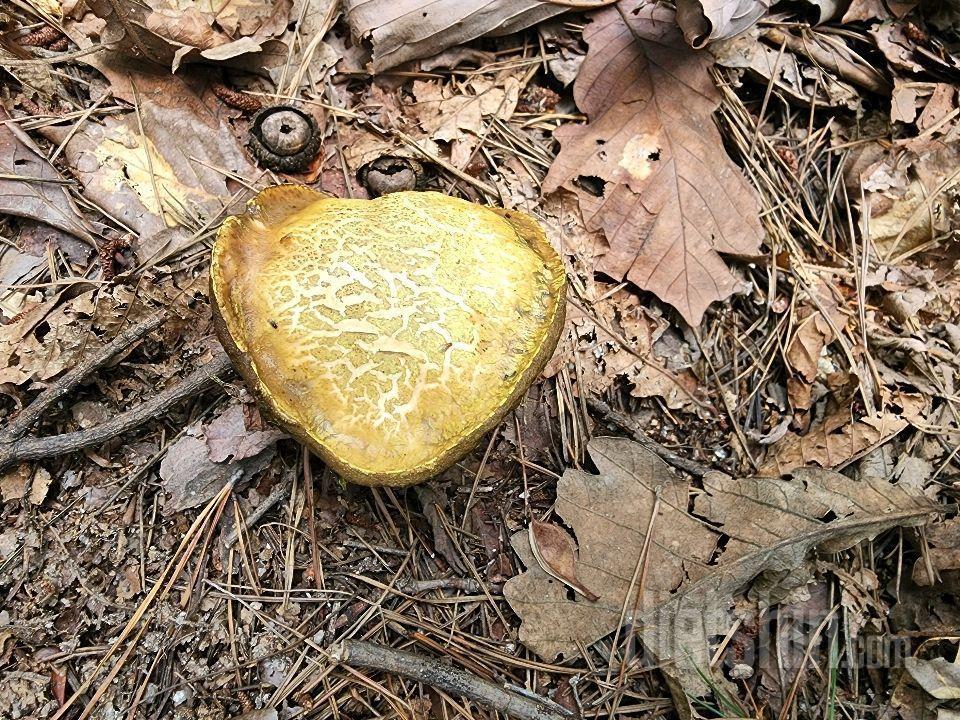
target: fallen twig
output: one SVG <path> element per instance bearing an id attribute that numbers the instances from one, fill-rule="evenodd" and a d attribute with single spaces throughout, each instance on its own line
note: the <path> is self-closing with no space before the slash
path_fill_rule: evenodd
<path id="1" fill-rule="evenodd" d="M 633 439 L 671 465 L 697 477 L 702 477 L 713 469 L 708 466 L 683 457 L 652 439 L 633 419 L 614 409 L 600 399 L 591 397 L 587 399 L 588 406 L 591 410 L 601 416 L 601 419 L 612 423 L 629 432 Z"/>
<path id="2" fill-rule="evenodd" d="M 239 537 L 241 531 L 245 532 L 257 524 L 262 517 L 274 506 L 288 498 L 290 490 L 290 483 L 286 481 L 289 479 L 284 477 L 284 481 L 273 490 L 268 497 L 264 500 L 245 518 L 242 526 L 234 527 L 224 538 L 221 542 L 223 548 L 228 549 L 236 542 Z"/>
<path id="3" fill-rule="evenodd" d="M 449 578 L 442 578 L 418 580 L 411 579 L 400 581 L 397 585 L 397 589 L 406 594 L 413 595 L 439 589 L 457 590 L 469 593 L 476 593 L 480 588 L 478 583 L 472 578 L 453 577 Z"/>
<path id="4" fill-rule="evenodd" d="M 0 438 L 0 472 L 21 461 L 39 459 L 66 454 L 100 444 L 159 416 L 172 406 L 202 390 L 217 378 L 228 373 L 232 368 L 231 362 L 225 352 L 219 352 L 208 362 L 191 373 L 178 384 L 163 391 L 152 398 L 100 425 L 86 430 L 45 437 Z"/>
<path id="5" fill-rule="evenodd" d="M 456 668 L 439 659 L 358 640 L 346 640 L 331 647 L 330 658 L 347 666 L 371 668 L 387 672 L 430 685 L 446 692 L 468 698 L 505 714 L 524 720 L 569 720 L 577 717 L 574 713 L 547 699 L 532 695 L 522 695 L 508 690 L 504 687 Z"/>
<path id="6" fill-rule="evenodd" d="M 26 60 L 21 60 L 5 58 L 3 62 L 5 68 L 20 68 L 35 67 L 46 64 L 51 65 L 60 64 L 93 54 L 101 51 L 106 48 L 103 44 L 96 44 L 86 48 L 45 57 L 39 57 Z"/>
<path id="7" fill-rule="evenodd" d="M 14 418 L 0 435 L 0 442 L 9 442 L 23 437 L 26 433 L 54 403 L 75 388 L 94 372 L 105 365 L 114 357 L 163 323 L 166 317 L 166 313 L 160 312 L 135 325 L 130 326 L 116 335 L 112 340 L 71 369 L 38 396 Z"/>

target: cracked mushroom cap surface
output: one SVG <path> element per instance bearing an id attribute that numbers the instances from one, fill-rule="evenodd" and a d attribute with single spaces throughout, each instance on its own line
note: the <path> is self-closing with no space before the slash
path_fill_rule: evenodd
<path id="1" fill-rule="evenodd" d="M 484 206 L 432 192 L 398 192 L 372 200 L 337 199 L 299 185 L 268 188 L 249 202 L 245 214 L 228 218 L 221 227 L 213 251 L 211 277 L 214 317 L 219 337 L 242 376 L 273 419 L 310 448 L 345 479 L 365 485 L 410 485 L 439 473 L 467 454 L 518 402 L 552 355 L 563 323 L 566 281 L 562 263 L 537 222 L 522 213 Z"/>

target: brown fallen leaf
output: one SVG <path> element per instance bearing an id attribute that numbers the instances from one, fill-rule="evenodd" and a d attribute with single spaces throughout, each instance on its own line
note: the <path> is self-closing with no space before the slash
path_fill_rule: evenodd
<path id="1" fill-rule="evenodd" d="M 821 370 L 821 357 L 825 348 L 835 340 L 834 328 L 842 332 L 850 319 L 840 310 L 836 297 L 820 277 L 810 284 L 815 298 L 808 297 L 805 291 L 798 304 L 793 331 L 787 343 L 785 358 L 794 375 L 788 379 L 788 397 L 794 410 L 806 410 L 810 408 L 812 397 L 812 384 L 826 373 Z"/>
<path id="2" fill-rule="evenodd" d="M 957 89 L 954 85 L 947 83 L 935 83 L 921 113 L 916 121 L 917 127 L 922 133 L 927 131 L 945 134 L 952 128 L 947 123 L 955 116 L 957 108 Z"/>
<path id="3" fill-rule="evenodd" d="M 957 169 L 960 158 L 960 146 L 956 142 L 932 141 L 908 141 L 902 146 L 884 147 L 877 143 L 866 144 L 855 153 L 844 178 L 853 197 L 862 198 L 861 209 L 867 216 L 867 231 L 883 262 L 887 262 L 919 246 L 951 228 L 957 221 L 956 201 L 960 196 L 960 174 Z"/>
<path id="4" fill-rule="evenodd" d="M 90 331 L 90 317 L 95 309 L 94 290 L 80 295 L 66 303 L 57 303 L 57 297 L 43 304 L 28 306 L 15 321 L 0 326 L 0 383 L 10 383 L 20 385 L 29 381 L 48 381 L 76 363 L 84 352 L 93 352 L 104 343 Z M 37 333 L 35 329 L 42 324 L 49 329 L 44 334 Z"/>
<path id="5" fill-rule="evenodd" d="M 82 216 L 70 197 L 65 185 L 65 180 L 26 133 L 13 123 L 4 109 L 0 107 L 0 213 L 33 219 L 60 229 L 92 243 L 92 238 Z"/>
<path id="6" fill-rule="evenodd" d="M 272 426 L 263 427 L 259 417 L 259 411 L 253 407 L 254 423 L 248 422 L 244 406 L 239 403 L 231 405 L 207 426 L 204 432 L 210 460 L 217 463 L 229 460 L 235 462 L 257 455 L 265 449 L 273 445 L 279 440 L 287 437 L 285 433 Z"/>
<path id="7" fill-rule="evenodd" d="M 122 2 L 118 0 L 89 0 L 88 5 L 91 11 L 106 22 L 101 41 L 107 46 L 137 57 L 168 65 L 175 72 L 184 60 L 224 60 L 260 50 L 264 42 L 280 35 L 286 31 L 293 0 L 228 0 L 216 3 L 183 3 L 176 0 L 141 0 L 137 2 Z"/>
<path id="8" fill-rule="evenodd" d="M 808 383 L 812 382 L 817 376 L 818 368 L 821 352 L 825 346 L 832 342 L 834 334 L 829 323 L 820 311 L 809 307 L 801 310 L 802 314 L 798 319 L 798 325 L 787 347 L 786 358 L 792 368 Z"/>
<path id="9" fill-rule="evenodd" d="M 919 4 L 918 0 L 904 2 L 895 0 L 852 0 L 842 19 L 842 23 L 879 18 L 888 18 L 891 12 L 897 17 L 903 17 Z"/>
<path id="10" fill-rule="evenodd" d="M 767 458 L 760 468 L 760 474 L 773 476 L 786 473 L 805 466 L 815 465 L 824 468 L 836 468 L 841 467 L 867 450 L 891 439 L 908 425 L 907 421 L 893 413 L 882 413 L 853 420 L 848 409 L 828 416 L 812 427 L 804 434 L 788 433 L 779 441 L 769 446 Z"/>
<path id="11" fill-rule="evenodd" d="M 945 572 L 956 573 L 960 568 L 960 518 L 953 518 L 942 523 L 932 525 L 927 529 L 926 538 L 929 548 L 915 561 L 911 575 L 912 579 L 918 586 L 927 587 L 934 585 L 940 579 L 940 573 Z"/>
<path id="12" fill-rule="evenodd" d="M 765 85 L 771 82 L 777 90 L 796 103 L 807 106 L 813 101 L 818 106 L 843 107 L 856 110 L 861 100 L 859 91 L 833 74 L 785 48 L 775 47 L 759 40 L 759 28 L 754 28 L 743 34 L 710 45 L 710 52 L 719 64 L 729 68 L 742 69 Z"/>
<path id="13" fill-rule="evenodd" d="M 254 432 L 250 438 L 245 430 L 242 407 L 234 403 L 206 425 L 198 422 L 186 429 L 185 434 L 168 448 L 159 468 L 162 486 L 168 497 L 163 505 L 163 513 L 167 515 L 200 505 L 211 499 L 229 482 L 239 483 L 250 479 L 265 469 L 276 454 L 276 442 L 285 434 L 271 430 Z"/>
<path id="14" fill-rule="evenodd" d="M 529 526 L 529 546 L 534 556 L 544 571 L 593 603 L 600 598 L 577 580 L 575 568 L 576 560 L 576 543 L 565 530 L 556 524 L 532 520 Z"/>
<path id="15" fill-rule="evenodd" d="M 259 175 L 223 114 L 230 111 L 212 95 L 202 73 L 192 73 L 189 79 L 149 70 L 127 78 L 136 88 L 141 112 L 103 118 L 103 123 L 85 123 L 69 139 L 63 152 L 83 183 L 85 195 L 138 234 L 136 249 L 142 261 L 157 253 L 174 251 L 190 236 L 190 230 L 215 221 L 231 204 L 239 207 L 246 191 L 227 178 L 234 175 L 254 182 Z M 46 136 L 60 143 L 73 128 L 45 128 Z"/>
<path id="16" fill-rule="evenodd" d="M 711 115 L 719 105 L 719 94 L 710 77 L 710 56 L 688 49 L 679 35 L 672 12 L 661 6 L 630 0 L 596 13 L 583 34 L 590 48 L 574 88 L 576 103 L 589 117 L 588 125 L 565 125 L 555 133 L 562 147 L 544 182 L 544 193 L 564 188 L 577 193 L 587 230 L 603 230 L 610 248 L 596 268 L 617 280 L 626 278 L 676 307 L 689 323 L 697 325 L 710 303 L 727 297 L 742 287 L 719 254 L 756 255 L 764 235 L 758 216 L 757 196 L 727 155 Z"/>
<path id="17" fill-rule="evenodd" d="M 0 501 L 7 502 L 14 500 L 27 500 L 32 505 L 40 505 L 45 498 L 52 480 L 52 476 L 45 468 L 27 463 L 22 463 L 0 475 Z"/>
<path id="18" fill-rule="evenodd" d="M 697 403 L 698 380 L 691 369 L 694 361 L 677 346 L 681 340 L 676 330 L 662 318 L 656 319 L 636 294 L 627 289 L 595 281 L 589 283 L 583 294 L 584 306 L 569 304 L 559 348 L 545 370 L 545 375 L 552 378 L 564 364 L 575 363 L 578 385 L 594 394 L 601 396 L 622 379 L 629 383 L 631 396 L 642 398 L 656 397 L 671 409 L 691 410 Z"/>
<path id="19" fill-rule="evenodd" d="M 377 73 L 410 60 L 434 55 L 448 48 L 488 34 L 503 35 L 515 32 L 567 10 L 565 6 L 534 0 L 345 0 L 347 18 L 356 37 L 368 38 L 373 46 L 372 69 Z"/>
<path id="20" fill-rule="evenodd" d="M 923 72 L 923 65 L 917 61 L 916 56 L 917 45 L 907 34 L 905 22 L 885 22 L 871 26 L 869 33 L 893 69 L 913 73 Z M 904 83 L 905 79 L 894 76 L 895 83 Z"/>
<path id="21" fill-rule="evenodd" d="M 622 438 L 594 438 L 587 447 L 599 474 L 569 469 L 558 482 L 556 513 L 575 533 L 579 549 L 572 571 L 599 596 L 596 602 L 567 597 L 566 589 L 539 565 L 531 548 L 529 531 L 516 532 L 510 541 L 527 570 L 507 582 L 503 593 L 522 621 L 519 640 L 543 659 L 577 656 L 581 645 L 589 645 L 614 631 L 621 623 L 631 624 L 666 675 L 681 713 L 691 698 L 707 694 L 712 637 L 726 635 L 732 622 L 733 595 L 762 574 L 768 598 L 776 584 L 803 584 L 810 573 L 804 567 L 812 552 L 834 553 L 891 527 L 920 524 L 938 512 L 936 504 L 913 490 L 876 479 L 856 481 L 827 470 L 798 469 L 792 477 L 735 479 L 722 473 L 708 473 L 690 511 L 691 484 L 673 475 L 661 460 L 638 444 Z"/>
<path id="22" fill-rule="evenodd" d="M 677 10 L 677 21 L 690 45 L 695 48 L 701 48 L 714 41 L 735 36 L 748 29 L 769 11 L 772 0 L 678 0 L 676 4 Z"/>
<path id="23" fill-rule="evenodd" d="M 464 84 L 454 94 L 449 86 L 433 81 L 413 81 L 413 94 L 417 101 L 410 113 L 433 140 L 451 143 L 451 162 L 458 167 L 465 166 L 483 134 L 483 129 L 489 117 L 497 117 L 505 120 L 509 119 L 516 109 L 520 90 L 520 79 L 513 75 L 505 75 L 496 80 L 478 77 Z"/>
<path id="24" fill-rule="evenodd" d="M 915 83 L 906 83 L 899 78 L 895 78 L 893 91 L 891 97 L 891 107 L 890 120 L 894 122 L 913 123 L 916 119 L 919 111 L 921 94 Z"/>
<path id="25" fill-rule="evenodd" d="M 468 573 L 468 569 L 463 561 L 461 553 L 452 539 L 448 530 L 449 524 L 444 522 L 445 514 L 448 507 L 448 502 L 445 492 L 437 485 L 431 483 L 417 486 L 415 490 L 424 515 L 428 521 L 432 530 L 434 550 L 442 556 L 453 571 L 461 575 Z"/>
<path id="26" fill-rule="evenodd" d="M 930 695 L 939 700 L 960 700 L 960 662 L 950 661 L 943 657 L 928 659 L 907 656 L 904 660 L 904 667 L 917 683 Z"/>

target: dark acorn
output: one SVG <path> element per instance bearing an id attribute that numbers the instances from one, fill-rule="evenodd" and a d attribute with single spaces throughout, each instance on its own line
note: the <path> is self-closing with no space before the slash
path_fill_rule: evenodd
<path id="1" fill-rule="evenodd" d="M 262 167 L 283 172 L 299 172 L 307 169 L 319 150 L 321 142 L 321 136 L 316 123 L 311 115 L 297 108 L 290 106 L 277 105 L 264 108 L 255 114 L 251 122 L 249 146 L 252 153 Z"/>
<path id="2" fill-rule="evenodd" d="M 361 185 L 366 188 L 371 197 L 377 197 L 391 193 L 403 191 L 422 190 L 426 188 L 428 179 L 426 170 L 423 164 L 414 158 L 392 155 L 384 155 L 361 166 L 357 173 L 357 178 Z"/>

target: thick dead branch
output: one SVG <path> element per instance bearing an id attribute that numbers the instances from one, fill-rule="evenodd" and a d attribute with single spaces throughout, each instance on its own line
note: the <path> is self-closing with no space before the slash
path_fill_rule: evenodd
<path id="1" fill-rule="evenodd" d="M 40 438 L 30 437 L 0 440 L 0 472 L 21 461 L 33 460 L 66 454 L 98 445 L 158 417 L 175 404 L 194 395 L 204 389 L 217 378 L 226 374 L 233 368 L 226 353 L 220 352 L 209 361 L 186 377 L 178 384 L 163 391 L 152 398 L 100 425 L 86 430 Z"/>
<path id="2" fill-rule="evenodd" d="M 15 417 L 4 432 L 0 434 L 0 439 L 8 442 L 22 438 L 52 405 L 80 384 L 91 374 L 108 363 L 111 359 L 161 325 L 166 318 L 166 314 L 161 311 L 139 323 L 128 327 L 116 335 L 113 339 L 61 377 L 45 390 Z"/>
<path id="3" fill-rule="evenodd" d="M 331 658 L 351 667 L 360 667 L 376 669 L 430 685 L 449 693 L 468 698 L 505 714 L 524 720 L 571 720 L 575 714 L 548 700 L 518 694 L 503 687 L 451 666 L 442 660 L 363 641 L 346 640 L 332 647 Z"/>

